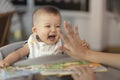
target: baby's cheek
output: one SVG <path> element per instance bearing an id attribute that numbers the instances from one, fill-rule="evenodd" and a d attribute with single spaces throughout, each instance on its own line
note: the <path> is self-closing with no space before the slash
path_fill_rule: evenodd
<path id="1" fill-rule="evenodd" d="M 57 43 L 59 41 L 60 37 L 56 37 L 56 39 L 55 43 Z"/>
<path id="2" fill-rule="evenodd" d="M 60 36 L 57 36 L 57 42 L 60 38 Z"/>
<path id="3" fill-rule="evenodd" d="M 62 31 L 61 27 L 60 29 L 59 27 L 57 30 L 57 34 L 59 31 Z"/>

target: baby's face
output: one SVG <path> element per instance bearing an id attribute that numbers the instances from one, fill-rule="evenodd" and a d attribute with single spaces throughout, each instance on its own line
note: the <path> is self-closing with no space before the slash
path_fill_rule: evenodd
<path id="1" fill-rule="evenodd" d="M 58 30 L 62 29 L 61 28 L 61 16 L 60 15 L 56 15 L 47 13 L 43 14 L 40 14 L 39 18 L 39 22 L 38 22 L 37 26 L 35 26 L 33 27 L 34 31 L 35 34 L 39 36 L 40 40 L 40 41 L 44 42 L 48 44 L 55 44 L 59 39 Z"/>

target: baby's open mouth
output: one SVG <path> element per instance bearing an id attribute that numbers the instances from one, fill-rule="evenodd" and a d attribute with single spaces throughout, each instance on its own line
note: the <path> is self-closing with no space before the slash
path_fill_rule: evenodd
<path id="1" fill-rule="evenodd" d="M 52 41 L 55 40 L 56 35 L 50 35 L 49 34 L 48 39 Z"/>

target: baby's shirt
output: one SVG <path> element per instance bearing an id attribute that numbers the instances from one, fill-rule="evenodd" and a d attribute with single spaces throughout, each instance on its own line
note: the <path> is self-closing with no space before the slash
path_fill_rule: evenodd
<path id="1" fill-rule="evenodd" d="M 28 58 L 33 58 L 45 56 L 54 55 L 59 54 L 62 52 L 59 50 L 58 49 L 61 45 L 62 44 L 60 39 L 56 44 L 52 44 L 52 46 L 50 43 L 50 45 L 43 42 L 39 42 L 36 38 L 37 37 L 33 34 L 31 34 L 28 40 L 28 46 L 30 50 L 30 52 Z"/>

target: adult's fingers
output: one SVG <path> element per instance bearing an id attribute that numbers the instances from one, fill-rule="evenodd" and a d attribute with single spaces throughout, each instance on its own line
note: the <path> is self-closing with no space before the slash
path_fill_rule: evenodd
<path id="1" fill-rule="evenodd" d="M 72 73 L 72 77 L 75 79 L 73 80 L 81 80 L 81 77 L 79 76 L 82 76 L 82 73 L 80 69 L 78 68 L 81 66 L 75 66 L 77 67 L 72 67 L 70 68 L 76 72 L 73 74 Z"/>
<path id="2" fill-rule="evenodd" d="M 87 67 L 86 68 L 86 69 L 88 72 L 93 74 L 95 72 L 91 69 L 93 68 Z"/>
<path id="3" fill-rule="evenodd" d="M 76 67 L 76 71 L 77 73 L 81 72 L 83 74 L 87 72 L 89 74 L 93 74 L 94 73 L 92 69 L 86 65 L 87 66 L 83 65 L 85 66 L 78 66 Z"/>
<path id="4" fill-rule="evenodd" d="M 76 66 L 76 68 L 75 68 L 77 73 L 81 72 L 82 73 L 86 72 L 85 71 L 85 67 L 83 66 Z"/>
<path id="5" fill-rule="evenodd" d="M 75 73 L 73 74 L 72 75 L 73 79 L 76 80 L 80 80 L 80 76 L 76 73 Z"/>
<path id="6" fill-rule="evenodd" d="M 65 20 L 64 25 L 64 27 L 66 34 L 68 38 L 73 39 L 74 35 L 73 37 L 74 32 L 72 28 L 72 24 L 71 26 L 70 22 L 66 22 Z"/>
<path id="7" fill-rule="evenodd" d="M 81 41 L 78 29 L 78 25 L 75 26 L 75 32 L 74 30 L 77 40 L 80 40 Z"/>
<path id="8" fill-rule="evenodd" d="M 62 32 L 60 29 L 58 32 L 58 34 L 65 44 L 67 41 L 67 37 L 65 37 L 65 36 Z"/>

